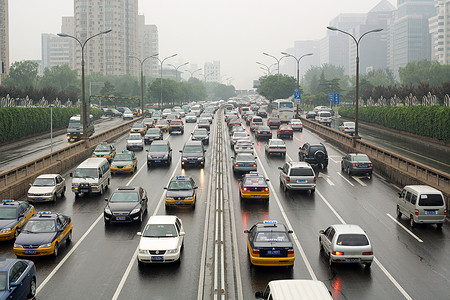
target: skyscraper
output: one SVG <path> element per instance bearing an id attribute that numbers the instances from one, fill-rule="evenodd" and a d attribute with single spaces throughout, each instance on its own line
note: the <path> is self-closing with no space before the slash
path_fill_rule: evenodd
<path id="1" fill-rule="evenodd" d="M 71 66 L 71 59 L 70 55 L 71 45 L 71 41 L 68 39 L 63 39 L 54 34 L 43 33 L 41 36 L 42 57 L 41 64 L 42 72 L 46 68 L 51 68 L 54 66 L 67 64 L 67 65 Z"/>
<path id="2" fill-rule="evenodd" d="M 221 81 L 220 65 L 220 61 L 215 61 L 212 63 L 207 61 L 204 65 L 204 70 L 203 68 L 205 82 L 216 82 L 220 83 Z"/>
<path id="3" fill-rule="evenodd" d="M 429 19 L 429 31 L 431 35 L 431 59 L 437 61 L 442 64 L 450 64 L 450 0 L 435 0 L 436 15 Z"/>
<path id="4" fill-rule="evenodd" d="M 141 60 L 153 55 L 158 54 L 158 31 L 156 25 L 145 25 L 145 15 L 138 15 L 138 24 L 137 28 L 138 32 L 137 36 L 138 46 L 137 44 L 138 53 L 137 57 L 141 59 Z M 155 58 L 150 58 L 145 61 L 143 67 L 144 75 L 152 77 L 159 77 L 159 61 Z"/>
<path id="5" fill-rule="evenodd" d="M 0 0 L 0 85 L 3 77 L 9 73 L 9 29 L 8 6 L 8 0 Z"/>

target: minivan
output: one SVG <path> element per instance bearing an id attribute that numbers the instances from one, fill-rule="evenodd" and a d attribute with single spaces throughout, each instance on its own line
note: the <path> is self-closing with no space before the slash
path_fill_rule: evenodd
<path id="1" fill-rule="evenodd" d="M 289 300 L 293 299 L 300 300 L 332 300 L 331 294 L 323 282 L 316 280 L 309 280 L 289 279 L 284 280 L 274 280 L 269 282 L 263 292 L 256 292 L 254 296 L 258 299 L 271 300 Z"/>
<path id="2" fill-rule="evenodd" d="M 404 214 L 410 221 L 410 226 L 414 227 L 416 223 L 421 223 L 436 224 L 437 228 L 440 229 L 445 221 L 447 210 L 442 192 L 432 187 L 425 185 L 408 185 L 403 188 L 398 197 L 396 210 L 398 219 Z"/>
<path id="3" fill-rule="evenodd" d="M 331 126 L 332 117 L 330 112 L 328 111 L 320 111 L 316 114 L 315 119 L 315 120 L 319 122 L 320 124 L 324 125 Z"/>
<path id="4" fill-rule="evenodd" d="M 181 167 L 183 168 L 189 166 L 199 166 L 204 169 L 205 163 L 205 153 L 206 151 L 201 141 L 188 141 L 180 152 L 182 153 L 181 160 Z"/>
<path id="5" fill-rule="evenodd" d="M 253 116 L 250 123 L 250 129 L 253 133 L 257 128 L 259 126 L 265 125 L 263 123 L 263 119 L 261 117 L 257 116 Z"/>
<path id="6" fill-rule="evenodd" d="M 70 173 L 70 175 L 73 179 L 72 180 L 72 190 L 77 198 L 81 194 L 85 194 L 98 193 L 101 195 L 108 187 L 110 183 L 111 177 L 110 166 L 108 160 L 105 158 L 100 158 L 88 158 L 77 167 L 74 173 Z"/>

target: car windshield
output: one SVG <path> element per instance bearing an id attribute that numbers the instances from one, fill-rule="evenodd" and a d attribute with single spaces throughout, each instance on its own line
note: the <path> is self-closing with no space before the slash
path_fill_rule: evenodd
<path id="1" fill-rule="evenodd" d="M 182 125 L 182 122 L 180 121 L 173 121 L 172 120 L 171 125 Z"/>
<path id="2" fill-rule="evenodd" d="M 193 188 L 191 182 L 186 180 L 180 181 L 174 180 L 176 181 L 171 181 L 169 185 L 168 190 L 190 190 Z"/>
<path id="3" fill-rule="evenodd" d="M 209 121 L 205 119 L 201 119 L 197 122 L 200 123 L 205 123 L 209 124 Z"/>
<path id="4" fill-rule="evenodd" d="M 253 163 L 254 159 L 254 156 L 252 155 L 239 155 L 236 157 L 236 161 L 252 161 Z"/>
<path id="5" fill-rule="evenodd" d="M 139 201 L 138 194 L 135 192 L 115 192 L 111 197 L 109 200 L 109 202 L 114 202 L 112 203 L 119 202 L 137 202 Z"/>
<path id="6" fill-rule="evenodd" d="M 439 194 L 422 194 L 421 196 L 420 194 L 419 205 L 420 206 L 443 206 L 444 203 L 443 200 L 442 196 Z"/>
<path id="7" fill-rule="evenodd" d="M 7 286 L 7 272 L 3 271 L 1 272 L 0 273 L 0 291 L 5 291 Z"/>
<path id="8" fill-rule="evenodd" d="M 77 168 L 74 173 L 73 178 L 96 178 L 97 176 L 97 169 L 95 168 Z"/>
<path id="9" fill-rule="evenodd" d="M 184 147 L 183 152 L 186 153 L 202 153 L 203 151 L 201 146 L 193 145 L 188 145 Z"/>
<path id="10" fill-rule="evenodd" d="M 102 152 L 108 151 L 108 152 L 110 151 L 110 147 L 109 145 L 105 145 L 101 144 L 102 145 L 98 145 L 95 150 L 95 151 Z"/>
<path id="11" fill-rule="evenodd" d="M 292 168 L 289 175 L 292 176 L 313 176 L 314 174 L 312 169 L 308 168 Z"/>
<path id="12" fill-rule="evenodd" d="M 1 207 L 0 210 L 0 220 L 4 220 L 15 219 L 17 218 L 17 209 L 14 207 Z"/>
<path id="13" fill-rule="evenodd" d="M 46 233 L 55 232 L 56 230 L 55 222 L 52 218 L 48 220 L 30 220 L 25 224 L 23 228 L 23 232 L 36 233 Z"/>
<path id="14" fill-rule="evenodd" d="M 354 122 L 344 122 L 343 125 L 348 127 L 352 127 L 356 125 L 355 124 Z"/>
<path id="15" fill-rule="evenodd" d="M 166 152 L 168 151 L 168 147 L 165 145 L 151 145 L 149 149 L 149 152 Z"/>
<path id="16" fill-rule="evenodd" d="M 368 155 L 358 155 L 353 157 L 353 161 L 362 162 L 366 162 L 371 160 L 366 156 Z"/>
<path id="17" fill-rule="evenodd" d="M 195 130 L 194 133 L 194 135 L 207 135 L 207 131 L 205 130 Z"/>
<path id="18" fill-rule="evenodd" d="M 282 141 L 271 141 L 270 143 L 271 147 L 272 145 L 277 146 L 283 146 L 286 144 Z"/>
<path id="19" fill-rule="evenodd" d="M 327 112 L 325 113 L 323 113 L 323 112 L 319 114 L 321 118 L 322 117 L 331 117 L 331 114 Z"/>
<path id="20" fill-rule="evenodd" d="M 235 132 L 233 135 L 234 138 L 241 137 L 247 137 L 247 133 L 245 132 Z"/>
<path id="21" fill-rule="evenodd" d="M 152 128 L 147 131 L 147 135 L 152 134 L 158 134 L 160 133 L 160 129 L 158 128 Z"/>
<path id="22" fill-rule="evenodd" d="M 135 134 L 137 135 L 130 135 L 128 139 L 129 140 L 141 140 L 141 135 L 139 134 Z"/>
<path id="23" fill-rule="evenodd" d="M 144 230 L 142 236 L 147 237 L 177 237 L 178 235 L 175 226 L 172 224 L 148 224 Z"/>
<path id="24" fill-rule="evenodd" d="M 255 242 L 289 242 L 289 240 L 288 236 L 286 232 L 277 232 L 272 231 L 270 232 L 258 232 L 256 237 Z"/>
<path id="25" fill-rule="evenodd" d="M 132 155 L 129 153 L 119 153 L 115 156 L 114 161 L 128 161 L 132 160 Z"/>
<path id="26" fill-rule="evenodd" d="M 168 122 L 165 120 L 158 120 L 156 124 L 157 125 L 167 125 Z"/>
<path id="27" fill-rule="evenodd" d="M 264 178 L 262 177 L 246 177 L 244 183 L 244 185 L 248 186 L 249 185 L 255 186 L 266 185 L 266 182 Z"/>
<path id="28" fill-rule="evenodd" d="M 338 236 L 336 243 L 337 245 L 346 246 L 362 246 L 369 245 L 369 242 L 367 238 L 364 234 L 342 234 Z"/>
<path id="29" fill-rule="evenodd" d="M 135 123 L 133 126 L 133 128 L 143 128 L 146 126 L 142 123 Z"/>
<path id="30" fill-rule="evenodd" d="M 36 179 L 33 184 L 33 186 L 53 186 L 55 185 L 55 181 L 54 178 L 36 178 Z"/>

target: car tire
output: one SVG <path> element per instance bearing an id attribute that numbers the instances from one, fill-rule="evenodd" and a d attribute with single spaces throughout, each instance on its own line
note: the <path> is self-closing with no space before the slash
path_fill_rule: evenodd
<path id="1" fill-rule="evenodd" d="M 341 171 L 344 172 L 345 170 L 343 163 L 341 163 Z"/>
<path id="2" fill-rule="evenodd" d="M 402 216 L 402 214 L 398 205 L 397 204 L 396 211 L 397 218 L 401 218 Z"/>
<path id="3" fill-rule="evenodd" d="M 371 263 L 367 263 L 365 264 L 365 268 L 366 270 L 370 269 L 372 263 L 370 262 Z"/>
<path id="4" fill-rule="evenodd" d="M 288 189 L 287 188 L 286 184 L 283 184 L 283 191 L 286 193 Z"/>
<path id="5" fill-rule="evenodd" d="M 412 215 L 410 217 L 410 227 L 413 228 L 417 225 L 416 224 Z"/>
<path id="6" fill-rule="evenodd" d="M 194 210 L 195 210 L 196 203 L 195 200 L 191 207 L 193 211 Z"/>
<path id="7" fill-rule="evenodd" d="M 56 257 L 58 256 L 59 252 L 59 244 L 60 243 L 56 242 L 54 247 L 54 251 L 53 256 Z"/>
<path id="8" fill-rule="evenodd" d="M 348 166 L 346 170 L 347 173 L 350 177 L 352 174 L 350 170 L 350 167 Z"/>
<path id="9" fill-rule="evenodd" d="M 52 198 L 52 202 L 56 203 L 57 199 L 57 197 L 56 193 L 54 193 Z"/>
<path id="10" fill-rule="evenodd" d="M 30 286 L 30 290 L 27 296 L 27 299 L 34 299 L 34 298 L 36 295 L 36 280 L 34 277 L 31 281 Z"/>
<path id="11" fill-rule="evenodd" d="M 321 242 L 320 237 L 319 239 L 319 250 L 320 254 L 323 254 L 324 252 L 324 248 Z"/>
<path id="12" fill-rule="evenodd" d="M 327 168 L 328 164 L 329 163 L 324 163 L 326 164 L 322 164 L 322 168 L 325 169 Z"/>
<path id="13" fill-rule="evenodd" d="M 139 215 L 139 217 L 137 221 L 137 222 L 141 224 L 143 220 L 143 213 L 142 211 Z"/>
<path id="14" fill-rule="evenodd" d="M 64 197 L 66 189 L 65 185 L 61 193 L 61 198 Z"/>
<path id="15" fill-rule="evenodd" d="M 105 226 L 109 226 L 111 223 L 108 219 L 107 221 L 104 217 L 104 220 Z"/>
<path id="16" fill-rule="evenodd" d="M 66 244 L 70 244 L 72 240 L 72 230 L 70 230 L 66 239 Z"/>
<path id="17" fill-rule="evenodd" d="M 310 190 L 310 193 L 313 194 L 315 193 L 315 188 L 314 188 Z"/>
<path id="18" fill-rule="evenodd" d="M 147 168 L 151 168 L 151 163 L 147 163 Z"/>
<path id="19" fill-rule="evenodd" d="M 438 223 L 437 225 L 436 223 L 436 228 L 439 230 L 441 230 L 443 226 L 443 224 L 442 223 Z"/>
<path id="20" fill-rule="evenodd" d="M 332 260 L 332 257 L 330 252 L 328 255 L 328 264 L 330 268 L 333 267 L 334 263 Z"/>

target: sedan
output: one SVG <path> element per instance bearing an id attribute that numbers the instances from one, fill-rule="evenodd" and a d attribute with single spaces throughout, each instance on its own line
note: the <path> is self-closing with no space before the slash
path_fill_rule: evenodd
<path id="1" fill-rule="evenodd" d="M 297 131 L 295 130 L 302 132 L 303 128 L 303 125 L 300 119 L 292 119 L 290 123 L 288 124 L 292 127 L 293 131 Z"/>
<path id="2" fill-rule="evenodd" d="M 184 245 L 184 239 L 185 233 L 181 219 L 175 216 L 169 215 L 165 215 L 163 216 L 151 216 L 142 232 L 138 232 L 137 235 L 141 237 L 138 248 L 137 260 L 140 267 L 146 263 L 165 263 L 180 262 L 180 255 Z"/>
<path id="3" fill-rule="evenodd" d="M 325 230 L 321 230 L 319 233 L 319 244 L 321 253 L 327 254 L 328 262 L 330 267 L 335 263 L 359 263 L 364 264 L 366 268 L 370 268 L 372 262 L 374 257 L 373 252 L 373 247 L 366 233 L 357 225 L 340 224 L 330 226 Z"/>
<path id="4" fill-rule="evenodd" d="M 233 161 L 233 173 L 244 172 L 257 171 L 256 157 L 251 153 L 237 153 L 235 157 L 232 157 Z"/>
<path id="5" fill-rule="evenodd" d="M 255 131 L 255 135 L 257 140 L 264 139 L 268 139 L 272 138 L 272 132 L 269 126 L 258 126 Z"/>
<path id="6" fill-rule="evenodd" d="M 240 198 L 241 200 L 246 199 L 264 199 L 268 200 L 270 192 L 269 191 L 269 187 L 267 183 L 270 180 L 261 175 L 257 172 L 252 172 L 243 175 L 239 182 Z"/>
<path id="7" fill-rule="evenodd" d="M 352 135 L 355 133 L 355 122 L 344 122 L 340 125 L 339 126 L 339 130 L 344 133 Z"/>
<path id="8" fill-rule="evenodd" d="M 306 113 L 306 119 L 310 119 L 315 120 L 316 112 L 312 111 L 310 111 Z"/>
<path id="9" fill-rule="evenodd" d="M 234 146 L 234 151 L 236 154 L 239 153 L 249 153 L 253 154 L 254 153 L 254 149 L 253 144 L 251 141 L 247 140 L 238 140 Z"/>
<path id="10" fill-rule="evenodd" d="M 63 197 L 66 190 L 65 179 L 61 175 L 57 174 L 44 174 L 39 176 L 38 176 L 30 187 L 27 195 L 28 201 L 39 202 L 48 201 L 52 201 L 56 203 L 57 197 Z"/>
<path id="11" fill-rule="evenodd" d="M 210 123 L 207 119 L 199 119 L 197 123 L 197 128 L 204 128 L 208 130 L 209 132 L 211 124 Z"/>
<path id="12" fill-rule="evenodd" d="M 112 161 L 110 167 L 111 174 L 124 173 L 134 173 L 137 169 L 137 158 L 134 152 L 126 150 L 123 150 L 117 154 Z"/>
<path id="13" fill-rule="evenodd" d="M 293 130 L 291 126 L 289 125 L 282 125 L 278 128 L 277 133 L 277 138 L 288 137 L 289 139 L 293 139 Z"/>
<path id="14" fill-rule="evenodd" d="M 104 210 L 104 221 L 106 225 L 113 223 L 127 223 L 136 222 L 141 223 L 144 215 L 147 211 L 147 207 L 148 199 L 146 190 L 141 187 L 126 186 L 117 188 L 112 194 L 110 198 L 106 198 L 107 204 Z"/>
<path id="15" fill-rule="evenodd" d="M 147 146 L 147 144 L 151 144 L 154 140 L 162 140 L 163 138 L 163 133 L 161 129 L 159 128 L 151 128 L 149 129 L 148 129 L 144 137 L 144 142 Z"/>
<path id="16" fill-rule="evenodd" d="M 250 138 L 247 132 L 234 132 L 230 139 L 231 147 L 233 147 L 236 142 L 242 140 L 250 141 Z"/>
<path id="17" fill-rule="evenodd" d="M 279 154 L 282 156 L 285 156 L 286 154 L 286 145 L 284 141 L 280 139 L 269 139 L 268 143 L 265 146 L 265 153 L 266 155 Z"/>
<path id="18" fill-rule="evenodd" d="M 36 269 L 34 263 L 30 260 L 7 258 L 2 258 L 0 268 L 0 287 L 3 287 L 0 291 L 0 299 L 34 299 L 36 292 Z"/>
<path id="19" fill-rule="evenodd" d="M 356 153 L 350 153 L 343 157 L 341 161 L 341 170 L 346 171 L 348 175 L 357 174 L 367 174 L 371 178 L 373 170 L 373 165 L 369 158 L 366 154 Z"/>
<path id="20" fill-rule="evenodd" d="M 272 118 L 268 118 L 267 123 L 267 125 L 271 128 L 278 128 L 281 124 L 281 120 L 278 118 L 270 117 Z"/>
<path id="21" fill-rule="evenodd" d="M 129 150 L 143 150 L 144 146 L 144 141 L 140 133 L 130 133 L 127 139 L 126 145 L 126 149 Z"/>
<path id="22" fill-rule="evenodd" d="M 0 204 L 0 241 L 11 240 L 17 237 L 19 233 L 20 229 L 31 217 L 35 215 L 35 210 L 34 206 L 25 201 L 3 200 Z"/>
<path id="23" fill-rule="evenodd" d="M 201 142 L 205 145 L 208 145 L 209 143 L 209 132 L 204 128 L 194 130 L 191 134 L 192 136 L 192 140 L 196 140 L 203 141 Z"/>
<path id="24" fill-rule="evenodd" d="M 166 132 L 168 131 L 169 125 L 168 121 L 164 119 L 161 119 L 157 121 L 155 125 L 155 128 L 160 128 L 162 131 Z"/>

